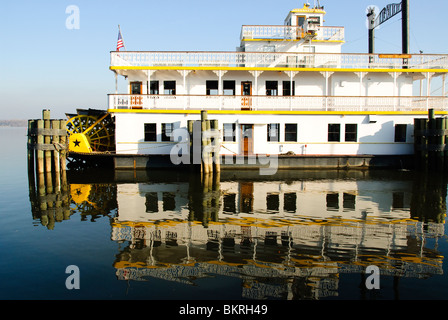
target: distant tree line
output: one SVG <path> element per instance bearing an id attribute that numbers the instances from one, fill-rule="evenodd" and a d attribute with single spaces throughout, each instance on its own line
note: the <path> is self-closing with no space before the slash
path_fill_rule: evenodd
<path id="1" fill-rule="evenodd" d="M 27 127 L 28 123 L 27 120 L 0 120 L 0 126 L 15 127 Z"/>

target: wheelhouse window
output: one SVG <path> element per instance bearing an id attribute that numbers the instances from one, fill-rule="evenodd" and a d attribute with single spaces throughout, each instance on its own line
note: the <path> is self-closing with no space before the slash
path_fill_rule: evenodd
<path id="1" fill-rule="evenodd" d="M 223 94 L 226 95 L 235 95 L 236 89 L 235 91 L 236 86 L 236 82 L 233 80 L 227 80 L 223 81 Z"/>
<path id="2" fill-rule="evenodd" d="M 162 141 L 172 141 L 172 133 L 174 129 L 173 127 L 173 123 L 162 123 Z"/>
<path id="3" fill-rule="evenodd" d="M 276 48 L 275 45 L 264 45 L 263 48 L 263 52 L 273 52 L 277 51 L 274 49 Z"/>
<path id="4" fill-rule="evenodd" d="M 295 81 L 292 81 L 292 91 L 291 88 L 291 81 L 283 81 L 283 96 L 294 96 L 295 94 Z"/>
<path id="5" fill-rule="evenodd" d="M 167 95 L 175 95 L 176 93 L 176 81 L 164 81 L 164 94 Z"/>
<path id="6" fill-rule="evenodd" d="M 395 136 L 394 141 L 397 142 L 406 142 L 407 126 L 406 124 L 396 124 L 395 127 Z"/>
<path id="7" fill-rule="evenodd" d="M 207 80 L 206 83 L 206 95 L 218 95 L 218 81 L 216 80 Z"/>
<path id="8" fill-rule="evenodd" d="M 328 141 L 331 142 L 339 142 L 340 140 L 340 124 L 328 124 Z"/>
<path id="9" fill-rule="evenodd" d="M 131 94 L 141 94 L 142 92 L 142 82 L 138 81 L 134 82 L 131 82 L 130 84 L 130 88 Z"/>
<path id="10" fill-rule="evenodd" d="M 285 124 L 285 141 L 288 142 L 297 142 L 297 124 Z"/>
<path id="11" fill-rule="evenodd" d="M 157 136 L 156 123 L 145 123 L 144 126 L 144 141 L 157 141 Z"/>
<path id="12" fill-rule="evenodd" d="M 270 142 L 278 142 L 279 140 L 280 132 L 279 134 L 280 128 L 280 124 L 276 123 L 274 124 L 268 124 L 267 131 L 267 141 Z"/>
<path id="13" fill-rule="evenodd" d="M 151 81 L 150 82 L 149 94 L 155 95 L 159 94 L 159 81 L 155 80 Z"/>
<path id="14" fill-rule="evenodd" d="M 236 140 L 236 124 L 234 123 L 224 123 L 223 126 L 223 141 L 228 142 L 235 142 Z"/>
<path id="15" fill-rule="evenodd" d="M 278 94 L 278 81 L 266 81 L 266 95 L 269 96 L 277 96 Z"/>
<path id="16" fill-rule="evenodd" d="M 348 142 L 357 142 L 357 124 L 346 124 L 345 127 L 345 141 Z"/>

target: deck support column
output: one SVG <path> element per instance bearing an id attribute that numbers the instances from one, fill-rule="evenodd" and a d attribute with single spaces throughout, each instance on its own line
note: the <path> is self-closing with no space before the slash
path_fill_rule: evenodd
<path id="1" fill-rule="evenodd" d="M 445 97 L 446 93 L 446 88 L 445 84 L 446 78 L 446 74 L 443 74 L 442 77 L 442 97 Z"/>
<path id="2" fill-rule="evenodd" d="M 150 83 L 151 85 L 151 72 L 149 69 L 147 72 L 147 90 L 146 94 L 150 95 L 148 94 L 150 94 L 151 87 Z"/>
<path id="3" fill-rule="evenodd" d="M 426 105 L 428 111 L 429 109 L 429 98 L 431 95 L 431 79 L 434 74 L 434 73 L 427 72 L 426 75 L 426 84 L 427 82 L 426 91 Z"/>

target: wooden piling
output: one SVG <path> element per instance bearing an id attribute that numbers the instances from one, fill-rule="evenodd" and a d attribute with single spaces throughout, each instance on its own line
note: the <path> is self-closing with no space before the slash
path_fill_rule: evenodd
<path id="1" fill-rule="evenodd" d="M 214 172 L 218 173 L 221 171 L 220 166 L 220 158 L 219 149 L 220 144 L 219 140 L 219 136 L 215 136 L 214 138 L 214 142 L 213 163 L 214 169 L 213 167 Z M 218 120 L 211 120 L 211 128 L 217 133 L 219 129 L 219 124 Z"/>
<path id="2" fill-rule="evenodd" d="M 435 158 L 436 165 L 436 169 L 441 170 L 443 169 L 444 163 L 444 123 L 443 118 L 436 118 L 435 121 L 436 128 L 435 137 L 435 141 L 436 145 L 435 148 L 435 152 L 436 160 Z"/>
<path id="3" fill-rule="evenodd" d="M 65 148 L 67 145 L 67 134 L 63 135 L 62 133 L 59 139 L 61 145 L 60 156 L 61 181 L 61 187 L 62 191 L 66 191 L 68 190 L 68 186 L 66 173 L 67 163 L 67 149 Z M 66 130 L 66 121 L 64 120 L 60 120 L 59 127 L 60 130 Z"/>
<path id="4" fill-rule="evenodd" d="M 204 151 L 207 145 L 207 138 L 205 134 L 205 133 L 207 129 L 207 111 L 203 110 L 201 112 L 201 172 L 205 174 L 208 174 L 210 170 L 209 169 L 208 156 Z"/>
<path id="5" fill-rule="evenodd" d="M 44 152 L 41 148 L 37 148 L 37 170 L 38 174 L 42 174 L 44 171 Z M 44 127 L 44 121 L 42 120 L 37 120 L 37 144 L 36 146 L 38 147 L 44 143 L 44 137 L 40 132 Z"/>
<path id="6" fill-rule="evenodd" d="M 208 172 L 213 172 L 213 155 L 212 157 L 213 152 L 211 150 L 212 144 L 211 140 L 212 141 L 210 134 L 211 130 L 211 125 L 210 120 L 207 120 L 205 121 L 206 125 L 206 133 L 207 131 L 206 140 L 206 145 L 207 151 L 205 155 L 204 156 L 206 157 L 207 161 L 208 168 Z"/>
<path id="7" fill-rule="evenodd" d="M 51 172 L 52 168 L 52 154 L 50 150 L 46 150 L 44 151 L 45 165 L 45 172 Z M 43 110 L 44 130 L 45 128 L 48 132 L 50 128 L 51 130 L 50 110 L 47 109 Z M 44 136 L 44 143 L 47 145 L 51 143 L 51 136 L 46 134 Z"/>
<path id="8" fill-rule="evenodd" d="M 436 118 L 433 108 L 428 111 L 428 118 L 414 119 L 414 140 L 415 162 L 415 166 L 417 169 L 430 170 L 438 170 L 440 171 L 448 169 L 448 150 L 447 145 L 448 137 L 448 119 L 445 117 Z"/>
<path id="9" fill-rule="evenodd" d="M 42 115 L 42 119 L 28 121 L 28 143 L 29 190 L 33 208 L 32 207 L 33 217 L 40 217 L 41 223 L 49 229 L 53 229 L 55 222 L 60 221 L 70 216 L 70 200 L 68 194 L 68 187 L 66 173 L 67 137 L 66 124 L 66 120 L 54 120 L 50 118 L 50 110 L 43 110 Z"/>
<path id="10" fill-rule="evenodd" d="M 444 116 L 443 120 L 444 136 L 443 135 L 444 141 L 444 149 L 443 153 L 444 157 L 444 170 L 447 170 L 448 168 L 448 118 Z"/>

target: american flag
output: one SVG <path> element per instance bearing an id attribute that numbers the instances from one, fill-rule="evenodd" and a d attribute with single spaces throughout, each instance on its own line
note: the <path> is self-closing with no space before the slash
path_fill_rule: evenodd
<path id="1" fill-rule="evenodd" d="M 117 51 L 121 50 L 120 49 L 120 48 L 124 47 L 123 38 L 122 40 L 121 30 L 119 29 L 117 44 Z"/>

